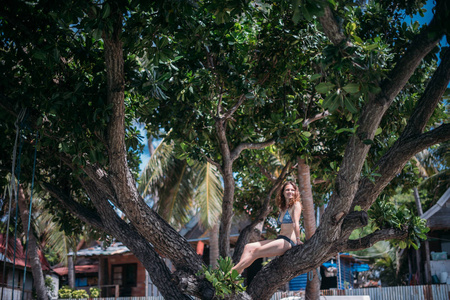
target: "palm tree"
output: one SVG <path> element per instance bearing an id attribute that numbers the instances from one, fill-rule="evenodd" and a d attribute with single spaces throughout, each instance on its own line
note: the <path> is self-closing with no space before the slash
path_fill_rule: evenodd
<path id="1" fill-rule="evenodd" d="M 308 240 L 315 233 L 316 229 L 316 222 L 314 206 L 314 201 L 313 199 L 310 172 L 310 168 L 305 159 L 298 158 L 298 171 L 299 187 L 301 195 L 302 200 L 303 212 L 303 218 L 305 230 L 306 239 Z M 315 299 L 319 298 L 320 292 L 320 282 L 319 275 L 316 270 L 312 270 L 313 276 L 313 280 L 308 280 L 305 293 L 305 299 Z"/>
<path id="2" fill-rule="evenodd" d="M 416 155 L 415 159 L 421 175 L 424 179 L 419 186 L 419 188 L 429 191 L 433 196 L 433 202 L 440 198 L 440 197 L 450 186 L 450 142 L 448 141 L 438 145 L 434 148 L 429 150 L 424 150 Z M 435 203 L 431 203 L 430 208 L 433 204 Z"/>
<path id="3" fill-rule="evenodd" d="M 19 187 L 19 191 L 17 200 L 24 231 L 25 231 L 27 238 L 27 257 L 29 258 L 33 276 L 34 287 L 35 287 L 38 299 L 45 300 L 49 298 L 47 292 L 45 285 L 45 280 L 39 255 L 39 245 L 32 226 L 31 225 L 31 212 L 23 188 L 21 184 Z M 28 234 L 26 228 L 30 228 Z"/>
<path id="4" fill-rule="evenodd" d="M 145 168 L 141 173 L 138 189 L 142 196 L 147 199 L 157 212 L 175 228 L 179 228 L 188 222 L 191 217 L 199 212 L 201 225 L 206 229 L 212 229 L 217 223 L 221 213 L 221 205 L 223 193 L 222 181 L 218 171 L 215 166 L 207 162 L 202 162 L 194 161 L 189 163 L 185 160 L 178 159 L 175 154 L 173 142 L 169 143 L 163 140 L 155 150 Z M 210 241 L 210 247 L 214 247 L 217 243 Z M 219 252 L 213 249 L 209 249 L 211 253 Z"/>
<path id="5" fill-rule="evenodd" d="M 36 198 L 35 205 L 33 210 L 39 212 L 34 221 L 34 226 L 37 237 L 38 235 L 41 249 L 46 249 L 48 252 L 53 253 L 58 257 L 58 261 L 62 263 L 62 265 L 68 267 L 68 272 L 69 286 L 74 289 L 75 285 L 75 261 L 76 257 L 67 255 L 72 252 L 76 254 L 76 248 L 80 238 L 75 235 L 66 233 L 61 229 L 60 225 L 53 220 L 54 216 L 45 207 L 45 201 L 41 198 Z"/>

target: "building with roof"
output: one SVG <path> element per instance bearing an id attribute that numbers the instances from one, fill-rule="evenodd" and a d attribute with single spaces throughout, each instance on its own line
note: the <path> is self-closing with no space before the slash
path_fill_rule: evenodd
<path id="1" fill-rule="evenodd" d="M 0 293 L 3 293 L 3 299 L 10 299 L 20 297 L 23 289 L 24 293 L 24 299 L 32 299 L 33 279 L 30 261 L 29 263 L 30 257 L 26 257 L 26 250 L 19 239 L 14 239 L 14 237 L 9 237 L 8 247 L 6 247 L 6 237 L 4 234 L 0 234 L 0 280 L 2 289 Z M 49 274 L 51 270 L 50 265 L 41 251 L 39 251 L 39 257 L 44 274 Z M 5 252 L 6 248 L 8 248 L 6 255 Z"/>
<path id="2" fill-rule="evenodd" d="M 420 217 L 427 220 L 427 225 L 431 231 L 427 234 L 429 243 L 429 253 L 426 253 L 424 247 L 421 247 L 420 256 L 420 261 L 422 262 L 421 275 L 425 272 L 426 268 L 425 266 L 428 257 L 430 265 L 430 275 L 434 278 L 433 283 L 437 283 L 450 284 L 450 278 L 444 282 L 440 282 L 441 274 L 444 273 L 450 274 L 450 212 L 450 188 L 441 196 L 441 199 Z"/>
<path id="3" fill-rule="evenodd" d="M 324 263 L 320 266 L 321 290 L 334 289 L 343 289 L 354 288 L 355 279 L 357 278 L 357 273 L 367 271 L 371 268 L 349 253 L 338 253 L 335 257 Z M 289 290 L 297 291 L 300 290 L 305 290 L 309 275 L 307 272 L 292 279 L 289 283 Z"/>
<path id="4" fill-rule="evenodd" d="M 102 297 L 118 297 L 129 296 L 133 297 L 156 296 L 160 295 L 156 288 L 151 282 L 149 275 L 141 263 L 131 251 L 124 245 L 120 242 L 115 242 L 108 246 L 102 247 L 101 243 L 97 243 L 93 246 L 82 249 L 76 252 L 75 279 L 75 288 L 89 290 L 90 287 L 100 287 Z M 55 272 L 61 276 L 62 285 L 67 284 L 68 280 L 68 267 L 53 268 Z M 74 255 L 74 253 L 69 253 L 69 255 Z"/>

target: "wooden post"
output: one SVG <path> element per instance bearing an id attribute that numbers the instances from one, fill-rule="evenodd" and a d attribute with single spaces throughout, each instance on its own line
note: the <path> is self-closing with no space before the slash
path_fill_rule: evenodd
<path id="1" fill-rule="evenodd" d="M 98 283 L 97 283 L 99 290 L 103 282 L 103 263 L 104 263 L 102 258 L 100 255 L 98 261 L 99 261 L 98 270 Z M 101 297 L 101 294 L 100 295 Z"/>
<path id="2" fill-rule="evenodd" d="M 115 285 L 115 298 L 116 300 L 119 296 L 119 285 Z"/>

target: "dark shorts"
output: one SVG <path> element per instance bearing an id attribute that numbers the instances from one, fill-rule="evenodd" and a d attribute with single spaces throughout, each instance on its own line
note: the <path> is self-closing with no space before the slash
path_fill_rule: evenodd
<path id="1" fill-rule="evenodd" d="M 276 239 L 283 239 L 290 243 L 292 246 L 293 247 L 297 245 L 289 238 L 283 235 L 278 235 Z"/>

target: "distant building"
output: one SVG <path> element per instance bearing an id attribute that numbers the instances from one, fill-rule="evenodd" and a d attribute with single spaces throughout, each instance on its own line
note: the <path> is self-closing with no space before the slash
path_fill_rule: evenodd
<path id="1" fill-rule="evenodd" d="M 14 298 L 21 299 L 21 293 L 23 288 L 25 294 L 23 299 L 32 299 L 33 279 L 30 263 L 25 264 L 26 252 L 20 240 L 9 237 L 8 252 L 5 258 L 6 241 L 6 237 L 4 234 L 0 234 L 0 281 L 1 285 L 4 289 L 0 289 L 0 294 L 3 293 L 3 299 L 12 299 L 14 293 Z M 50 273 L 50 265 L 43 255 L 39 250 L 40 262 L 45 275 Z M 26 266 L 25 283 L 24 285 L 24 274 L 25 268 Z M 27 259 L 29 262 L 29 255 Z"/>
<path id="2" fill-rule="evenodd" d="M 133 297 L 150 296 L 159 296 L 160 294 L 152 283 L 147 271 L 136 257 L 126 246 L 119 242 L 116 242 L 105 248 L 99 244 L 79 250 L 76 254 L 75 277 L 75 288 L 89 290 L 90 287 L 100 287 L 102 291 L 101 294 L 104 297 L 118 297 L 129 296 Z M 68 267 L 60 267 L 53 270 L 61 276 L 62 285 L 68 284 Z M 68 254 L 73 256 L 73 253 Z"/>
<path id="3" fill-rule="evenodd" d="M 445 282 L 440 282 L 443 278 L 442 273 L 450 274 L 450 261 L 449 257 L 450 253 L 450 187 L 433 207 L 432 207 L 422 215 L 422 218 L 426 219 L 430 231 L 427 235 L 428 237 L 430 256 L 430 272 L 433 279 L 432 283 L 450 284 L 450 275 Z M 427 252 L 426 254 L 424 247 L 420 247 L 420 260 L 421 264 L 420 273 L 419 275 L 416 269 L 416 274 L 418 274 L 417 284 L 423 282 Z M 417 260 L 413 259 L 411 260 L 414 262 Z"/>

